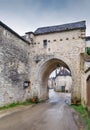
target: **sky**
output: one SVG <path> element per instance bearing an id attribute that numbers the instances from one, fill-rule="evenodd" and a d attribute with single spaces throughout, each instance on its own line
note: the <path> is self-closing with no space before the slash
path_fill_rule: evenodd
<path id="1" fill-rule="evenodd" d="M 86 22 L 87 29 L 86 30 L 86 35 L 89 36 L 90 36 L 90 0 L 0 0 L 0 21 L 1 21 L 7 25 L 16 32 L 21 35 L 23 35 L 27 32 L 31 31 L 35 31 L 38 27 L 42 27 L 47 26 L 57 25 L 69 23 L 81 21 L 85 20 Z"/>

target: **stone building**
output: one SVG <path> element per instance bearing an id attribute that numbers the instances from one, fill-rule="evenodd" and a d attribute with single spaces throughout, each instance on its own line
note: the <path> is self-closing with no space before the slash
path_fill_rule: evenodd
<path id="1" fill-rule="evenodd" d="M 83 97 L 82 86 L 82 77 L 86 73 L 82 71 L 81 66 L 81 53 L 85 53 L 86 43 L 86 28 L 85 21 L 79 21 L 81 22 L 77 22 L 68 24 L 54 26 L 44 27 L 39 28 L 34 32 L 28 32 L 22 37 L 19 35 L 6 25 L 4 23 L 0 22 L 0 91 L 0 106 L 2 106 L 6 104 L 19 101 L 23 101 L 34 96 L 38 96 L 40 100 L 49 98 L 48 97 L 48 79 L 51 72 L 56 69 L 58 65 L 62 66 L 66 68 L 71 72 L 72 78 L 72 97 L 77 96 L 78 98 L 82 97 L 83 101 L 87 97 Z M 86 86 L 84 86 L 84 89 L 86 89 Z"/>
<path id="2" fill-rule="evenodd" d="M 32 34 L 33 36 L 33 41 L 31 37 L 31 39 L 33 42 L 31 45 L 30 50 L 31 54 L 30 56 L 31 66 L 33 66 L 33 69 L 31 69 L 31 75 L 30 77 L 33 84 L 32 88 L 33 90 L 33 95 L 35 95 L 34 93 L 37 89 L 38 96 L 40 99 L 44 99 L 48 98 L 48 92 L 47 94 L 48 89 L 47 88 L 47 84 L 48 78 L 51 72 L 56 69 L 58 65 L 66 68 L 71 71 L 72 78 L 72 82 L 74 95 L 77 95 L 80 99 L 81 93 L 80 94 L 81 89 L 80 85 L 81 83 L 81 79 L 80 60 L 80 54 L 85 52 L 85 28 L 86 30 L 85 22 L 83 21 L 81 22 L 74 23 L 68 24 L 55 26 L 39 28 L 33 33 L 28 33 L 27 34 L 29 38 L 31 35 Z M 30 40 L 28 39 L 27 39 L 28 41 Z"/>
<path id="3" fill-rule="evenodd" d="M 55 83 L 54 90 L 56 91 L 65 92 L 69 92 L 70 93 L 71 92 L 72 84 L 72 78 L 70 72 L 71 71 L 69 71 L 63 67 L 60 67 L 60 68 L 56 75 L 55 79 Z"/>
<path id="4" fill-rule="evenodd" d="M 26 95 L 26 92 L 23 86 L 24 82 L 30 80 L 29 78 L 30 78 L 29 74 L 30 69 L 29 60 L 29 51 L 28 47 L 30 46 L 30 43 L 24 39 L 11 29 L 7 26 L 1 22 L 0 23 L 0 106 L 10 103 L 24 100 Z"/>

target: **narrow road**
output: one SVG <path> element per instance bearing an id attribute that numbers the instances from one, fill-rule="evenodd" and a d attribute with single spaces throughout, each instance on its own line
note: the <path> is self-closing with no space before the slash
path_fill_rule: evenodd
<path id="1" fill-rule="evenodd" d="M 11 114 L 0 119 L 0 130 L 85 130 L 85 124 L 80 116 L 71 108 L 67 105 L 66 104 L 63 99 L 62 100 L 59 96 L 55 96 L 54 99 L 51 95 L 51 99 L 48 101 L 47 102 L 35 105 L 32 107 L 21 111 L 15 112 Z"/>

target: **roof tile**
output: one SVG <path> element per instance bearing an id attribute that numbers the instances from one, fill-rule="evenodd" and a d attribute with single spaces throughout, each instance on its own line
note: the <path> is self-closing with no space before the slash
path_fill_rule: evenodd
<path id="1" fill-rule="evenodd" d="M 51 33 L 64 31 L 78 29 L 86 29 L 86 26 L 85 21 L 81 21 L 79 22 L 78 22 L 66 24 L 54 26 L 42 27 L 37 29 L 34 33 L 35 35 L 46 34 Z"/>

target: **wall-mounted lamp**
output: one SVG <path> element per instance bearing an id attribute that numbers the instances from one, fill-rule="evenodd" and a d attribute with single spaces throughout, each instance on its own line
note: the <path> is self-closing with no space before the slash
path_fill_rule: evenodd
<path id="1" fill-rule="evenodd" d="M 28 88 L 30 84 L 30 81 L 24 81 L 23 86 L 24 89 Z"/>

